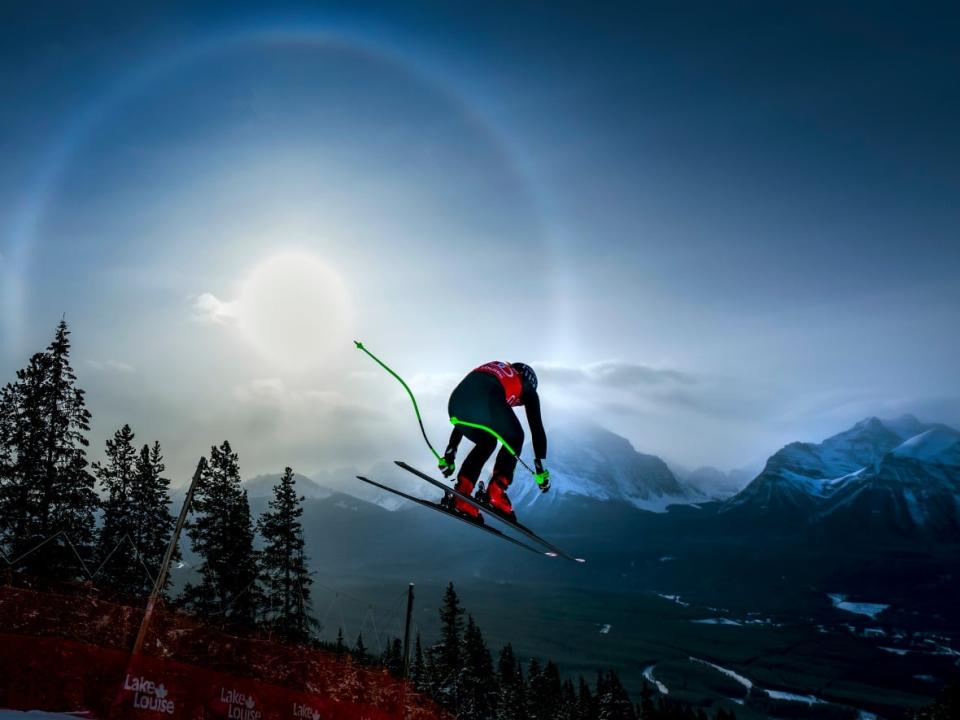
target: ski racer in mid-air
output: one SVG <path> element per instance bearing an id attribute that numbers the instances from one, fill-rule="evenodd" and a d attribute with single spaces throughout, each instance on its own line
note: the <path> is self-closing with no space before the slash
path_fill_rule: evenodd
<path id="1" fill-rule="evenodd" d="M 472 495 L 484 465 L 497 448 L 499 436 L 505 442 L 497 455 L 491 477 L 485 489 L 479 489 L 476 499 L 504 518 L 514 522 L 516 518 L 507 490 L 512 482 L 517 458 L 510 450 L 520 455 L 525 433 L 512 408 L 525 406 L 532 439 L 538 484 L 541 491 L 550 490 L 549 475 L 542 466 L 547 453 L 547 441 L 541 417 L 537 376 L 531 367 L 523 363 L 509 363 L 494 361 L 482 365 L 469 373 L 452 392 L 448 406 L 449 417 L 469 423 L 455 425 L 444 455 L 443 474 L 448 477 L 454 472 L 456 452 L 463 435 L 475 444 L 458 472 L 455 489 L 465 495 Z M 478 508 L 450 494 L 455 511 L 477 522 L 483 522 Z"/>

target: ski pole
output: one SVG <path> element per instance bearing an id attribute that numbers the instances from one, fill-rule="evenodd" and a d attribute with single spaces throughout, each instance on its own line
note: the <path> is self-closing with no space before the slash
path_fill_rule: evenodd
<path id="1" fill-rule="evenodd" d="M 456 417 L 451 417 L 450 420 L 453 425 L 458 426 L 463 426 L 482 430 L 494 436 L 509 453 L 514 456 L 517 460 L 534 478 L 538 486 L 542 487 L 547 481 L 549 474 L 546 470 L 541 473 L 535 472 L 500 435 L 494 429 L 487 426 L 462 420 Z"/>
<path id="2" fill-rule="evenodd" d="M 356 348 L 364 352 L 373 360 L 397 380 L 403 387 L 411 399 L 420 428 L 424 439 L 428 447 L 438 461 L 438 467 L 441 469 L 447 468 L 448 464 L 440 454 L 434 449 L 427 436 L 417 402 L 411 390 L 405 381 L 394 371 L 373 354 L 359 341 L 354 340 Z"/>

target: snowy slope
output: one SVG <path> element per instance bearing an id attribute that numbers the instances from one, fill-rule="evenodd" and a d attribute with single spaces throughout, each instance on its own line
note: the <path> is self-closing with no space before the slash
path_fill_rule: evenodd
<path id="1" fill-rule="evenodd" d="M 545 495 L 541 494 L 526 472 L 519 467 L 510 495 L 518 507 L 549 504 L 564 496 L 581 496 L 603 501 L 622 502 L 641 509 L 663 513 L 670 504 L 691 503 L 691 494 L 677 480 L 663 460 L 656 456 L 640 453 L 624 438 L 596 425 L 569 422 L 549 430 L 548 467 L 551 473 L 552 490 Z"/>
<path id="2" fill-rule="evenodd" d="M 918 465 L 911 473 L 915 476 L 927 470 L 923 466 L 937 463 L 941 456 L 951 445 L 942 434 L 955 432 L 944 426 L 925 424 L 909 414 L 892 420 L 881 420 L 875 417 L 867 418 L 848 430 L 831 437 L 818 444 L 798 442 L 787 445 L 771 457 L 758 477 L 739 494 L 727 502 L 723 512 L 748 511 L 779 514 L 784 512 L 798 518 L 823 513 L 831 502 L 843 500 L 848 501 L 882 472 L 887 476 L 896 475 L 897 459 L 911 466 Z M 906 490 L 901 480 L 894 480 L 891 489 Z M 909 496 L 903 495 L 897 503 L 905 507 L 910 505 Z"/>
<path id="3" fill-rule="evenodd" d="M 815 518 L 816 523 L 891 531 L 906 535 L 924 534 L 957 536 L 960 532 L 960 432 L 938 425 L 906 440 L 884 456 L 878 463 L 865 469 L 826 500 Z"/>

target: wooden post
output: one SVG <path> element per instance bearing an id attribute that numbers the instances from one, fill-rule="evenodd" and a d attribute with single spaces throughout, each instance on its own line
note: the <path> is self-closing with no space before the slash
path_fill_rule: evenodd
<path id="1" fill-rule="evenodd" d="M 409 676 L 410 641 L 411 619 L 414 600 L 414 583 L 410 583 L 408 589 L 408 598 L 406 616 L 404 638 L 403 676 L 406 680 Z"/>
<path id="2" fill-rule="evenodd" d="M 195 489 L 201 475 L 206 466 L 206 460 L 203 456 L 199 462 L 190 484 L 159 573 L 152 589 L 132 652 L 132 658 L 138 656 L 141 652 L 157 601 L 166 583 L 169 567 L 190 507 Z"/>

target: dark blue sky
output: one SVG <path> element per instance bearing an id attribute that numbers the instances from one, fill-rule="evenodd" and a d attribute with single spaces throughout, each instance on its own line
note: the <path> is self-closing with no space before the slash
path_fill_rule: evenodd
<path id="1" fill-rule="evenodd" d="M 268 468 L 295 459 L 305 471 L 356 458 L 403 407 L 383 406 L 384 389 L 359 373 L 354 356 L 335 352 L 342 338 L 360 334 L 416 374 L 442 425 L 443 396 L 466 369 L 493 356 L 541 363 L 551 404 L 592 417 L 628 436 L 640 448 L 685 463 L 745 464 L 794 438 L 816 439 L 868 414 L 916 413 L 959 424 L 960 302 L 960 12 L 956 4 L 802 3 L 347 3 L 36 3 L 6 4 L 0 13 L 0 268 L 5 378 L 47 337 L 64 309 L 75 326 L 80 374 L 90 388 L 99 433 L 127 420 L 162 438 L 186 414 L 194 419 L 166 443 L 186 454 L 196 433 L 248 438 L 253 461 Z M 261 297 L 275 295 L 260 268 L 293 252 L 319 262 L 316 279 L 332 272 L 331 295 L 276 308 Z M 285 445 L 262 431 L 284 418 L 298 426 L 344 428 L 339 412 L 356 422 L 339 453 L 315 452 L 310 433 Z M 323 367 L 277 361 L 277 345 L 323 360 Z M 303 312 L 288 329 L 270 316 Z M 638 381 L 610 384 L 612 366 Z M 199 420 L 190 406 L 198 401 L 210 410 Z M 324 347 L 301 338 L 326 336 Z"/>

